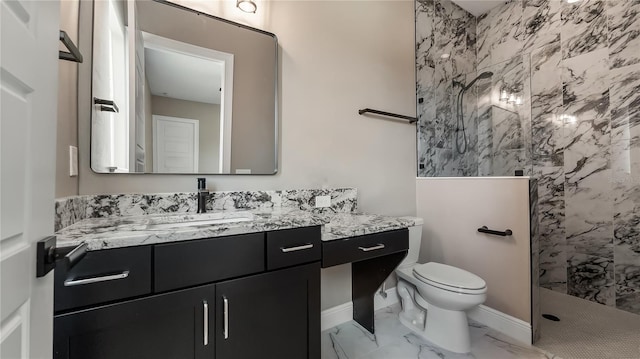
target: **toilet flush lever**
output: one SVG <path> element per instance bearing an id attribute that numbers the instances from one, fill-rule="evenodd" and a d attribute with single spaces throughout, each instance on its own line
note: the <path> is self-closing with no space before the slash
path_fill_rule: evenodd
<path id="1" fill-rule="evenodd" d="M 377 244 L 377 245 L 370 247 L 357 247 L 362 251 L 366 252 L 383 249 L 385 248 L 385 245 L 383 244 Z"/>

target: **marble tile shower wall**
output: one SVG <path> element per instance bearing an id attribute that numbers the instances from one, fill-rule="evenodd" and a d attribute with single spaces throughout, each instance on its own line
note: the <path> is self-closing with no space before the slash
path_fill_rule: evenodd
<path id="1" fill-rule="evenodd" d="M 468 150 L 460 155 L 456 146 L 456 135 L 462 141 L 461 132 L 456 132 L 457 96 L 463 84 L 476 77 L 476 18 L 449 0 L 418 0 L 416 4 L 416 53 L 418 108 L 418 152 L 420 176 L 476 176 L 478 169 L 477 138 L 478 126 L 476 118 L 477 98 L 475 87 L 465 94 L 464 109 Z"/>
<path id="2" fill-rule="evenodd" d="M 480 81 L 477 90 L 477 119 L 467 119 L 477 123 L 477 175 L 512 174 L 512 169 L 522 166 L 538 179 L 541 286 L 640 314 L 640 0 L 584 0 L 570 3 L 565 0 L 511 0 L 476 19 L 475 49 L 468 47 L 476 56 L 475 73 L 493 71 L 491 83 Z M 466 170 L 441 165 L 443 156 L 438 150 L 447 148 L 432 139 L 432 132 L 437 132 L 439 107 L 427 103 L 438 102 L 437 65 L 438 48 L 432 40 L 431 46 L 425 46 L 425 40 L 450 31 L 436 26 L 437 12 L 430 12 L 429 0 L 419 0 L 416 7 L 418 96 L 426 99 L 420 104 L 419 161 L 428 164 L 418 172 L 422 176 L 474 175 L 475 163 Z M 503 85 L 522 92 L 526 104 L 511 108 L 499 104 L 496 91 Z M 449 61 L 456 62 L 453 52 Z"/>
<path id="3" fill-rule="evenodd" d="M 59 230 L 83 219 L 117 216 L 134 216 L 151 214 L 196 212 L 197 200 L 196 192 L 185 192 L 183 193 L 127 194 L 93 195 L 77 196 L 57 199 L 55 203 L 55 231 Z M 206 205 L 208 210 L 257 209 L 264 208 L 295 208 L 316 213 L 333 212 L 353 212 L 357 210 L 357 188 L 332 188 L 330 189 L 309 189 L 258 191 L 228 191 L 212 192 Z M 331 206 L 324 208 L 315 208 L 315 196 L 331 196 Z"/>

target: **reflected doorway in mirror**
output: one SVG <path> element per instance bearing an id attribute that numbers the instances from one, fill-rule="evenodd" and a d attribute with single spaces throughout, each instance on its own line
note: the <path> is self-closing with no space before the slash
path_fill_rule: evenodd
<path id="1" fill-rule="evenodd" d="M 217 157 L 216 168 L 207 167 L 203 171 L 213 173 L 227 173 L 230 169 L 231 154 L 233 74 L 234 55 L 166 38 L 153 34 L 142 32 L 144 44 L 145 72 L 150 96 L 145 96 L 145 101 L 151 101 L 151 105 L 145 103 L 145 108 L 150 109 L 152 115 L 162 115 L 185 118 L 194 118 L 192 112 L 209 107 L 213 109 L 217 106 L 220 111 L 200 111 L 213 116 L 206 119 L 207 124 L 203 123 L 201 143 L 203 154 L 207 153 L 207 158 Z M 210 141 L 212 132 L 219 133 L 219 138 L 217 146 Z M 154 171 L 158 168 L 152 159 Z M 157 102 L 167 102 L 163 106 Z M 220 115 L 215 117 L 215 112 Z"/>

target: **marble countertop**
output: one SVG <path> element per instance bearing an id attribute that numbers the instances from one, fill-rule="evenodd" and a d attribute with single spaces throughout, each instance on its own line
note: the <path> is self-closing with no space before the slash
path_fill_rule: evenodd
<path id="1" fill-rule="evenodd" d="M 396 217 L 362 213 L 357 213 L 350 212 L 346 213 L 336 213 L 328 215 L 320 215 L 327 221 L 322 230 L 322 241 L 328 241 L 393 230 L 411 227 L 417 225 L 422 225 L 424 221 L 420 218 L 412 217 Z"/>
<path id="2" fill-rule="evenodd" d="M 414 217 L 393 217 L 349 212 L 321 214 L 295 209 L 257 209 L 244 211 L 219 211 L 202 214 L 186 213 L 171 213 L 155 215 L 85 219 L 56 232 L 58 247 L 71 247 L 86 241 L 89 250 L 96 250 L 198 239 L 311 226 L 322 225 L 322 240 L 327 241 L 404 228 L 418 224 L 422 224 L 422 220 Z"/>

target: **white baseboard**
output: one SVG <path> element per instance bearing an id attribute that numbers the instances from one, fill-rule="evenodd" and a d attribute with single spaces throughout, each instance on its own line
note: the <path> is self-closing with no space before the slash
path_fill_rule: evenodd
<path id="1" fill-rule="evenodd" d="M 325 310 L 321 312 L 321 331 L 323 331 L 338 325 L 353 320 L 353 302 L 349 302 Z M 386 290 L 387 298 L 384 298 L 377 293 L 374 297 L 374 310 L 378 310 L 399 302 L 399 298 L 395 287 Z"/>
<path id="2" fill-rule="evenodd" d="M 349 302 L 325 310 L 321 312 L 321 331 L 324 331 L 328 329 L 351 320 L 353 315 L 353 302 Z"/>
<path id="3" fill-rule="evenodd" d="M 532 328 L 530 324 L 526 322 L 491 308 L 484 305 L 481 305 L 467 312 L 469 318 L 481 323 L 489 327 L 523 343 L 531 345 L 532 343 Z"/>

